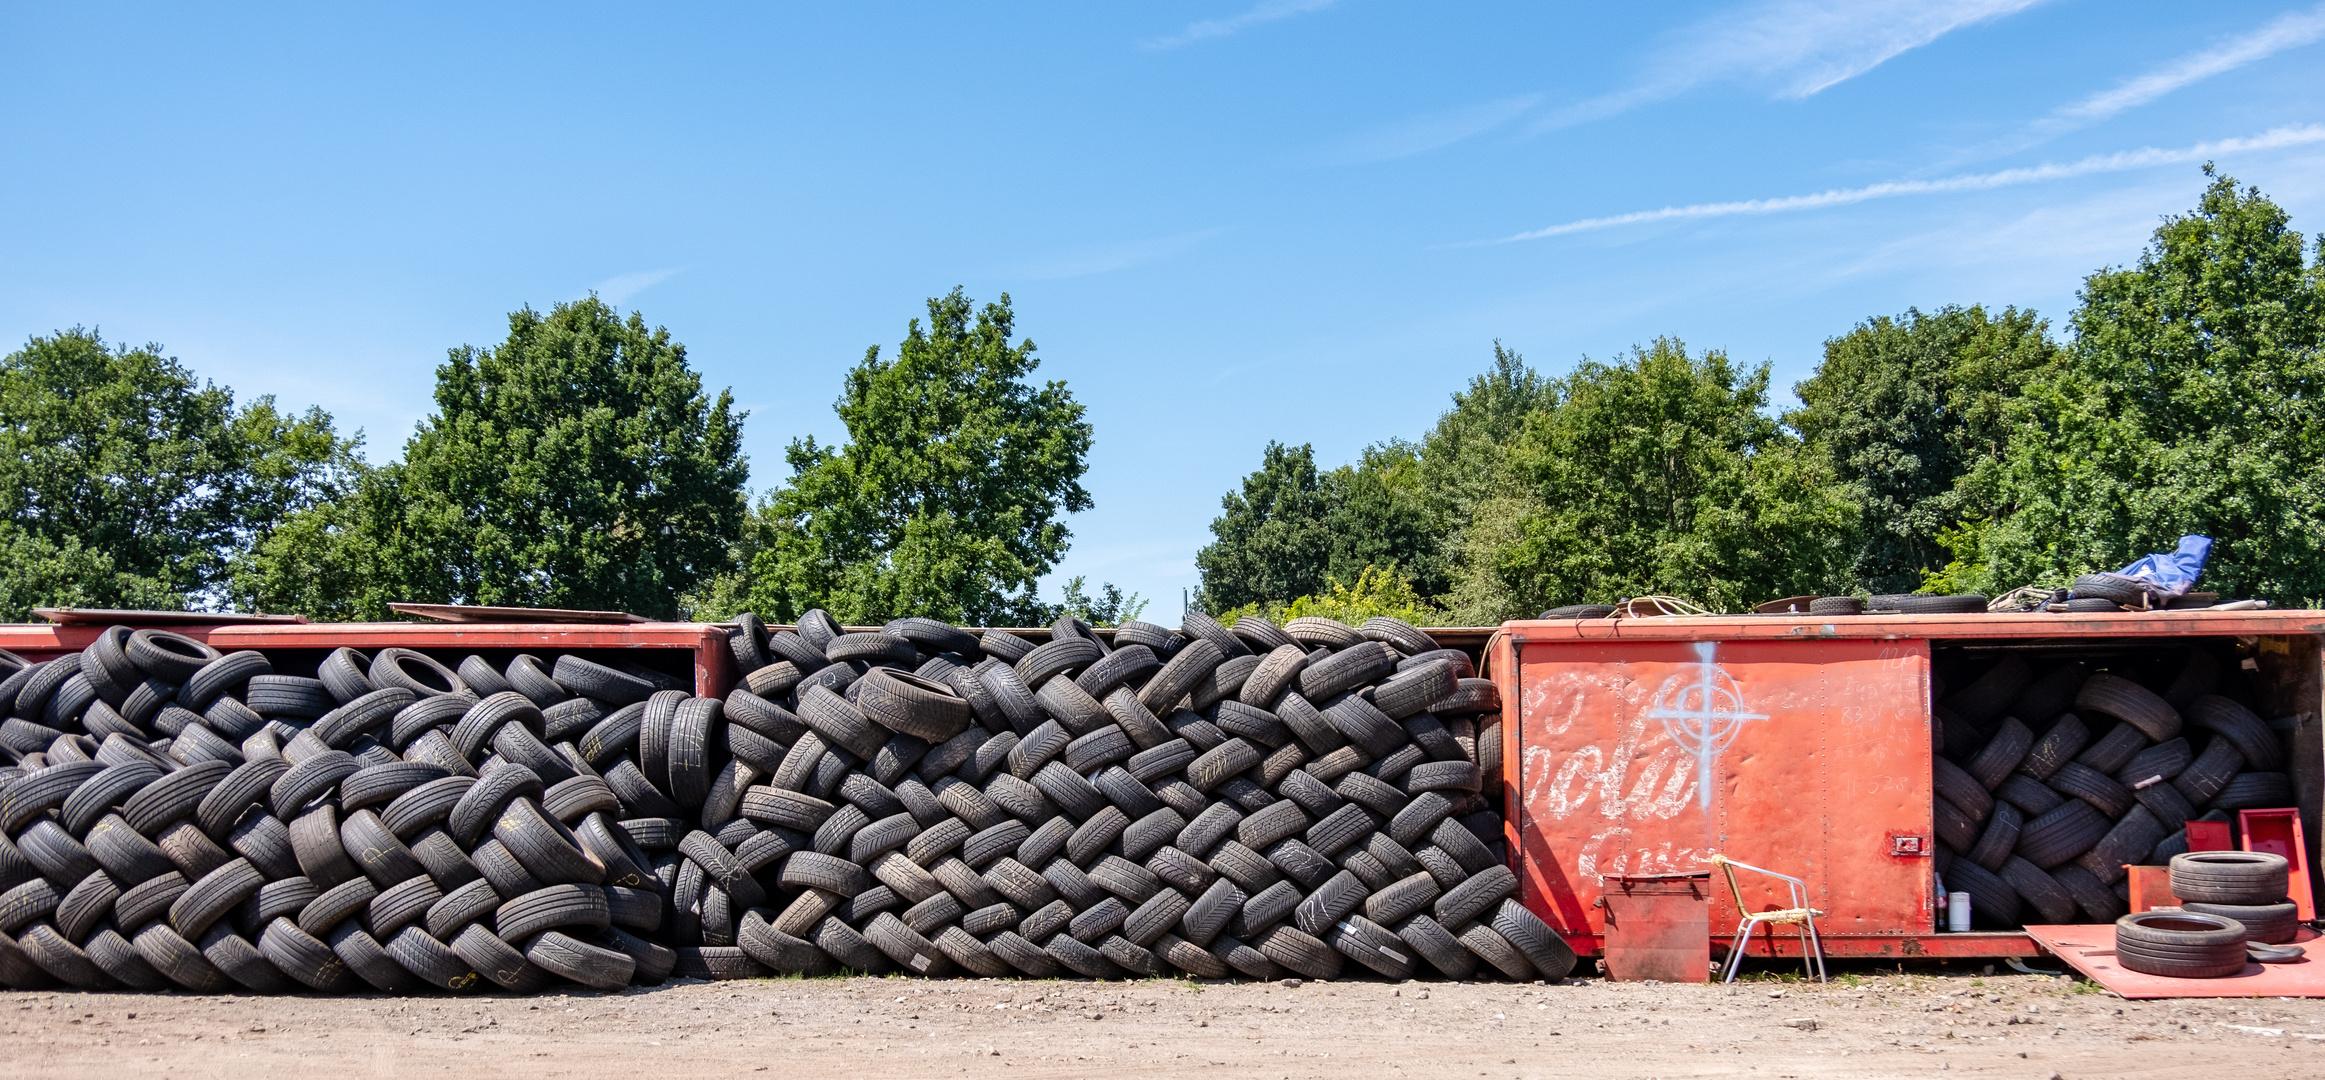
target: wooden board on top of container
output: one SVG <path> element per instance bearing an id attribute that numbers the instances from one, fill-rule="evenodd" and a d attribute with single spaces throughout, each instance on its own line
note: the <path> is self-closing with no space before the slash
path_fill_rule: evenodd
<path id="1" fill-rule="evenodd" d="M 491 623 L 617 624 L 650 622 L 647 618 L 623 612 L 587 610 L 414 603 L 392 603 L 387 606 L 394 612 L 436 621 L 468 624 Z"/>

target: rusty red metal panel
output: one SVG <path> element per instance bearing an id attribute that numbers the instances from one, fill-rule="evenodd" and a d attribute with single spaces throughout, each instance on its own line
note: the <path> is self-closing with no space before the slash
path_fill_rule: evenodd
<path id="1" fill-rule="evenodd" d="M 1602 878 L 1608 875 L 1698 872 L 1714 851 L 1806 879 L 1827 938 L 1918 936 L 1931 932 L 1930 830 L 1931 764 L 1926 641 L 1870 639 L 1530 642 L 1497 651 L 1506 698 L 1512 837 L 1527 905 L 1580 945 L 1603 935 Z M 1791 905 L 1780 884 L 1745 874 L 1745 904 L 1756 911 Z M 1724 931 L 1739 920 L 1734 899 L 1717 889 L 1710 924 Z"/>
<path id="2" fill-rule="evenodd" d="M 1700 875 L 1640 877 L 1610 877 L 1604 882 L 1605 972 L 1614 981 L 1708 982 L 1710 977 L 1709 920 L 1710 878 Z"/>

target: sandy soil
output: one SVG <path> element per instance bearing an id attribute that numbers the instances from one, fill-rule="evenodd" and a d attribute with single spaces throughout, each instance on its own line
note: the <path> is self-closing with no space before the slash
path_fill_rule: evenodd
<path id="1" fill-rule="evenodd" d="M 2261 1000 L 2127 1002 L 2089 985 L 2042 977 L 1859 972 L 1825 986 L 1760 982 L 1727 987 L 1571 982 L 1565 985 L 1332 983 L 1306 985 L 859 979 L 686 983 L 620 993 L 468 998 L 279 998 L 0 992 L 0 1076 L 81 1077 L 399 1076 L 632 1077 L 1268 1077 L 1920 1077 L 1965 1071 L 2001 1077 L 2325 1077 L 2325 1001 Z"/>

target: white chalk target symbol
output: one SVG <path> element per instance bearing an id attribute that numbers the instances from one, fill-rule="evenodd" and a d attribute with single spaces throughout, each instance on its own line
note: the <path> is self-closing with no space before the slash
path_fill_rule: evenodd
<path id="1" fill-rule="evenodd" d="M 1768 715 L 1745 711 L 1740 690 L 1730 675 L 1715 663 L 1716 642 L 1697 642 L 1693 647 L 1699 658 L 1692 671 L 1671 676 L 1662 685 L 1647 715 L 1659 719 L 1670 738 L 1697 760 L 1699 804 L 1708 809 L 1712 791 L 1714 765 L 1719 755 L 1734 741 L 1746 721 L 1768 719 Z"/>

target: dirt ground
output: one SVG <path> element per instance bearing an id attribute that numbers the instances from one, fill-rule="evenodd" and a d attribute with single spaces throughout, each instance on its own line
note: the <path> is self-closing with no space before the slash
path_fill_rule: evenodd
<path id="1" fill-rule="evenodd" d="M 1268 1077 L 1917 1077 L 1960 1071 L 2002 1077 L 2325 1077 L 2325 1002 L 2288 999 L 2126 1002 L 2090 984 L 2049 977 L 1857 969 L 1824 986 L 1763 981 L 1724 986 L 1624 984 L 1591 979 L 1551 985 L 1344 982 L 1325 984 L 853 979 L 686 982 L 619 993 L 467 998 L 325 998 L 0 992 L 0 1076 L 91 1078 L 291 1076 L 337 1079 L 390 1076 L 635 1077 Z"/>

